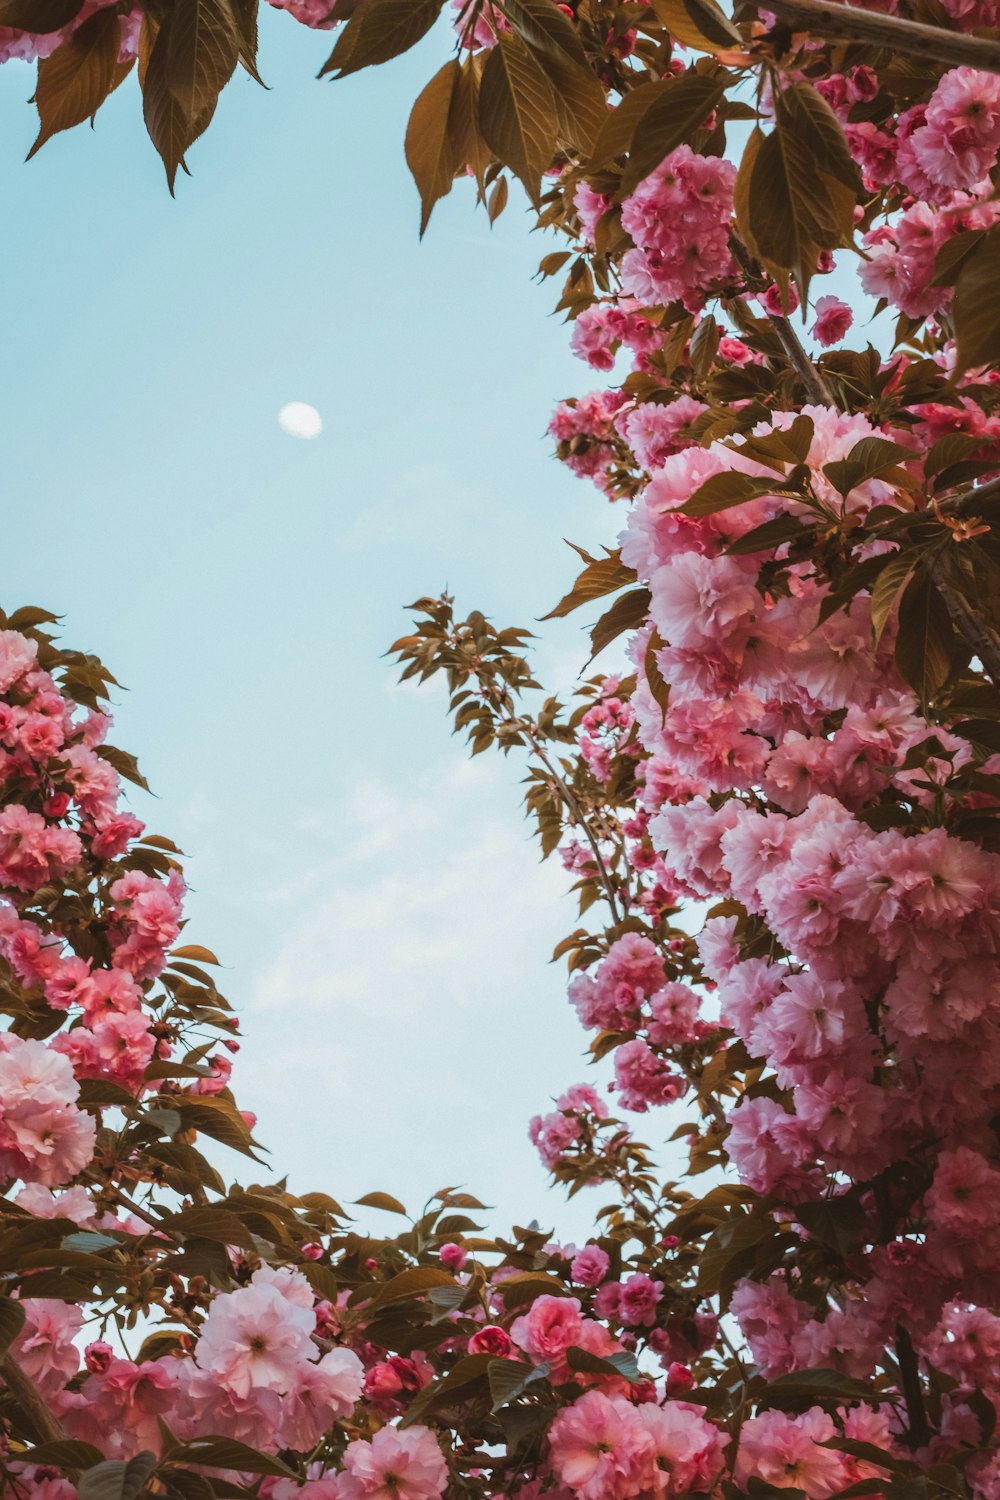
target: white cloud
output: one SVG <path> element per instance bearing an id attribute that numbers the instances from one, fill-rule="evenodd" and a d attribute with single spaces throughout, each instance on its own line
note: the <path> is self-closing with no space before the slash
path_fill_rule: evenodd
<path id="1" fill-rule="evenodd" d="M 567 1222 L 559 1196 L 545 1192 L 545 1175 L 525 1137 L 527 1119 L 570 1083 L 587 1076 L 583 1036 L 565 997 L 565 968 L 546 964 L 554 944 L 575 922 L 559 863 L 541 865 L 527 826 L 516 815 L 510 782 L 498 767 L 459 762 L 436 781 L 423 776 L 406 797 L 375 781 L 356 789 L 337 853 L 305 878 L 294 901 L 286 890 L 273 893 L 290 911 L 284 940 L 253 986 L 241 1066 L 240 1100 L 261 1113 L 261 1132 L 282 1170 L 294 1161 L 293 1184 L 352 1197 L 374 1187 L 394 1192 L 412 1206 L 445 1183 L 463 1183 L 498 1208 L 494 1223 L 538 1215 Z"/>

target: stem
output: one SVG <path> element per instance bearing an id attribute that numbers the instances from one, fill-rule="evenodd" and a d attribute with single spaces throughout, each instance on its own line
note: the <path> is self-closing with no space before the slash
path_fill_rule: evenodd
<path id="1" fill-rule="evenodd" d="M 527 735 L 537 756 L 557 787 L 566 805 L 583 831 L 592 849 L 611 914 L 617 924 L 623 919 L 618 906 L 614 885 L 606 865 L 597 839 L 575 796 L 543 750 L 532 725 L 523 719 L 517 722 Z"/>
<path id="2" fill-rule="evenodd" d="M 61 1442 L 68 1440 L 68 1433 L 39 1394 L 33 1382 L 22 1369 L 13 1356 L 8 1353 L 0 1363 L 0 1374 L 21 1408 L 37 1438 L 43 1442 Z"/>
<path id="3" fill-rule="evenodd" d="M 898 1324 L 895 1333 L 895 1346 L 909 1425 L 909 1440 L 913 1449 L 925 1446 L 930 1441 L 930 1431 L 927 1419 L 922 1386 L 920 1380 L 917 1356 L 908 1332 L 902 1324 Z"/>
<path id="4" fill-rule="evenodd" d="M 768 0 L 768 9 L 794 30 L 807 32 L 822 39 L 866 44 L 917 57 L 933 64 L 951 67 L 967 65 L 980 70 L 1000 73 L 1000 42 L 847 5 L 810 0 Z"/>
<path id="5" fill-rule="evenodd" d="M 766 313 L 794 371 L 814 404 L 830 406 L 835 405 L 831 392 L 821 372 L 811 360 L 788 319 L 782 315 Z M 734 234 L 730 239 L 730 249 L 746 275 L 747 286 L 754 290 L 762 290 L 770 283 L 761 267 L 743 243 Z"/>

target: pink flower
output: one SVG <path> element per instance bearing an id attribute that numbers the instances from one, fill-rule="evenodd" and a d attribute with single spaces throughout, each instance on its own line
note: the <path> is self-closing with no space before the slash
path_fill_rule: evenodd
<path id="1" fill-rule="evenodd" d="M 941 1152 L 933 1181 L 924 1201 L 934 1226 L 955 1235 L 970 1239 L 996 1227 L 1000 1221 L 1000 1172 L 988 1163 L 983 1156 L 967 1147 L 961 1145 L 955 1151 Z"/>
<path id="2" fill-rule="evenodd" d="M 37 657 L 37 643 L 15 631 L 0 630 L 0 692 L 7 692 L 14 683 L 26 673 L 34 669 Z"/>
<path id="3" fill-rule="evenodd" d="M 527 1315 L 515 1318 L 510 1331 L 512 1340 L 537 1363 L 547 1362 L 551 1364 L 554 1378 L 558 1379 L 567 1372 L 566 1349 L 576 1344 L 582 1323 L 579 1300 L 575 1298 L 544 1295 L 534 1301 Z"/>
<path id="4" fill-rule="evenodd" d="M 738 1484 L 745 1488 L 750 1477 L 756 1477 L 777 1488 L 794 1488 L 804 1491 L 809 1500 L 824 1500 L 849 1483 L 844 1455 L 822 1445 L 838 1435 L 832 1418 L 815 1406 L 796 1418 L 777 1411 L 767 1411 L 745 1422 L 742 1428 L 734 1476 Z"/>
<path id="5" fill-rule="evenodd" d="M 440 1247 L 439 1255 L 443 1265 L 454 1271 L 461 1271 L 467 1260 L 467 1252 L 460 1244 L 449 1242 Z"/>
<path id="6" fill-rule="evenodd" d="M 387 1425 L 375 1433 L 370 1442 L 356 1440 L 349 1443 L 343 1456 L 344 1470 L 338 1481 L 338 1500 L 434 1500 L 443 1493 L 448 1481 L 448 1470 L 434 1433 L 426 1427 L 412 1426 L 402 1431 Z"/>
<path id="7" fill-rule="evenodd" d="M 657 1304 L 661 1301 L 663 1292 L 663 1283 L 652 1279 L 644 1273 L 634 1273 L 621 1284 L 620 1318 L 622 1323 L 631 1327 L 652 1326 L 656 1319 Z"/>
<path id="8" fill-rule="evenodd" d="M 84 1314 L 81 1308 L 53 1299 L 22 1298 L 21 1303 L 26 1315 L 25 1323 L 12 1344 L 12 1352 L 23 1370 L 44 1396 L 51 1396 L 60 1391 L 79 1369 L 80 1353 L 73 1341 L 84 1325 Z"/>
<path id="9" fill-rule="evenodd" d="M 571 1265 L 572 1278 L 579 1285 L 597 1288 L 607 1275 L 610 1264 L 609 1256 L 598 1244 L 587 1244 L 573 1259 Z"/>
<path id="10" fill-rule="evenodd" d="M 659 1499 L 712 1490 L 722 1470 L 726 1435 L 705 1419 L 698 1408 L 677 1399 L 662 1406 L 648 1404 L 637 1407 L 637 1419 L 651 1437 L 653 1445 L 652 1463 L 649 1468 L 649 1486 L 642 1494 Z M 688 1370 L 686 1388 L 690 1389 L 692 1382 Z M 682 1370 L 686 1367 L 672 1365 L 671 1370 Z"/>
<path id="11" fill-rule="evenodd" d="M 853 323 L 853 314 L 848 305 L 834 296 L 828 295 L 819 298 L 815 304 L 816 320 L 812 328 L 813 337 L 825 347 L 838 343 L 845 335 Z"/>
<path id="12" fill-rule="evenodd" d="M 638 1414 L 642 1410 L 621 1397 L 609 1397 L 597 1391 L 591 1391 L 557 1414 L 549 1430 L 549 1464 L 556 1479 L 581 1500 L 621 1500 L 640 1492 L 642 1480 L 651 1469 L 655 1442 Z"/>
<path id="13" fill-rule="evenodd" d="M 506 1331 L 498 1325 L 488 1323 L 470 1337 L 468 1345 L 469 1354 L 488 1353 L 498 1358 L 508 1358 L 512 1348 L 512 1342 Z"/>
<path id="14" fill-rule="evenodd" d="M 238 1397 L 246 1397 L 255 1389 L 286 1392 L 296 1385 L 300 1367 L 316 1351 L 311 1338 L 316 1322 L 310 1303 L 308 1308 L 283 1296 L 277 1286 L 255 1279 L 249 1286 L 215 1297 L 201 1331 L 197 1351 L 198 1366 L 223 1388 Z"/>

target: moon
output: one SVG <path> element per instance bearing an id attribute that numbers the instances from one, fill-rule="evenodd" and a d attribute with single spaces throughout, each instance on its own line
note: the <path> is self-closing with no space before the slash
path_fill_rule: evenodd
<path id="1" fill-rule="evenodd" d="M 307 403 L 295 401 L 285 404 L 280 408 L 277 418 L 279 425 L 286 434 L 298 439 L 309 440 L 317 438 L 322 432 L 322 419 L 316 408 Z"/>

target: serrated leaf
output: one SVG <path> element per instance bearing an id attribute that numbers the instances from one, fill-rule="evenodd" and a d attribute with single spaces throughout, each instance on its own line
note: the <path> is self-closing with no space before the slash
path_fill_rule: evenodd
<path id="1" fill-rule="evenodd" d="M 844 459 L 831 462 L 824 466 L 823 472 L 840 494 L 846 497 L 854 488 L 898 466 L 901 460 L 914 458 L 913 452 L 899 444 L 880 437 L 872 436 L 859 440 Z"/>
<path id="2" fill-rule="evenodd" d="M 378 1288 L 372 1304 L 377 1308 L 396 1302 L 424 1295 L 434 1288 L 455 1286 L 455 1279 L 451 1274 L 437 1267 L 427 1266 L 415 1266 L 400 1272 Z"/>
<path id="3" fill-rule="evenodd" d="M 649 612 L 651 597 L 649 590 L 644 587 L 626 592 L 616 600 L 609 610 L 602 615 L 591 630 L 591 659 L 596 656 L 624 632 L 640 628 L 645 621 Z"/>
<path id="4" fill-rule="evenodd" d="M 440 13 L 442 0 L 366 0 L 356 10 L 340 35 L 330 56 L 319 73 L 321 77 L 329 73 L 340 79 L 365 67 L 383 63 L 407 51 L 428 32 Z"/>
<path id="5" fill-rule="evenodd" d="M 114 86 L 118 67 L 121 31 L 118 15 L 113 9 L 105 9 L 98 12 L 73 31 L 68 39 L 47 58 L 40 60 L 35 98 L 40 124 L 39 133 L 28 154 L 29 161 L 46 141 L 55 134 L 80 124 L 95 114 Z"/>
<path id="6" fill-rule="evenodd" d="M 172 1466 L 184 1463 L 215 1469 L 232 1469 L 271 1477 L 296 1478 L 294 1472 L 279 1459 L 263 1453 L 247 1444 L 226 1437 L 204 1436 L 181 1444 L 164 1454 L 164 1461 Z"/>
<path id="7" fill-rule="evenodd" d="M 676 81 L 672 78 L 651 82 L 642 82 L 628 92 L 617 107 L 608 114 L 595 142 L 587 168 L 594 173 L 607 166 L 630 149 L 636 129 L 649 108 Z"/>
<path id="8" fill-rule="evenodd" d="M 425 232 L 435 203 L 450 192 L 459 163 L 459 154 L 450 127 L 454 94 L 461 76 L 461 65 L 453 58 L 427 84 L 415 102 L 409 118 L 405 140 L 406 160 L 419 192 L 421 204 L 420 236 Z"/>
<path id="9" fill-rule="evenodd" d="M 714 53 L 743 48 L 743 40 L 740 33 L 714 0 L 652 0 L 653 8 L 658 17 L 676 39 L 688 46 Z"/>
<path id="10" fill-rule="evenodd" d="M 956 376 L 976 366 L 994 363 L 1000 359 L 1000 278 L 997 274 L 997 265 L 1000 258 L 1000 230 L 995 227 L 986 234 L 975 250 L 963 263 L 956 279 L 952 310 L 956 342 Z"/>
<path id="11" fill-rule="evenodd" d="M 651 693 L 661 712 L 661 717 L 664 724 L 669 706 L 669 685 L 660 670 L 657 660 L 657 652 L 664 648 L 664 643 L 655 629 L 648 642 L 644 658 L 643 671 Z"/>
<path id="12" fill-rule="evenodd" d="M 199 963 L 208 963 L 218 967 L 220 962 L 213 952 L 205 947 L 198 945 L 185 945 L 172 949 L 170 955 L 171 959 L 180 959 L 189 960 Z"/>
<path id="13" fill-rule="evenodd" d="M 743 239 L 772 272 L 792 272 L 804 301 L 820 252 L 850 244 L 854 230 L 854 209 L 860 184 L 841 126 L 832 111 L 810 84 L 798 83 L 775 95 L 775 126 L 768 136 L 755 129 L 747 143 L 737 178 L 735 201 L 737 223 Z"/>
<path id="14" fill-rule="evenodd" d="M 483 138 L 501 162 L 512 170 L 522 183 L 532 202 L 537 204 L 541 174 L 550 165 L 556 149 L 558 123 L 555 93 L 548 76 L 522 40 L 515 36 L 500 36 L 484 67 L 479 91 L 479 125 Z"/>
<path id="15" fill-rule="evenodd" d="M 156 32 L 144 71 L 140 54 L 140 75 L 143 91 L 143 111 L 147 131 L 164 165 L 170 191 L 173 196 L 176 175 L 190 146 L 208 128 L 216 107 L 213 102 L 199 117 L 194 117 L 182 106 L 169 87 L 167 69 L 169 41 L 169 18 Z M 100 746 L 97 753 L 106 752 L 108 747 Z"/>
<path id="16" fill-rule="evenodd" d="M 425 1387 L 411 1403 L 399 1425 L 405 1427 L 420 1420 L 433 1407 L 480 1381 L 485 1381 L 490 1364 L 494 1362 L 494 1357 L 488 1354 L 467 1355 L 445 1376 Z"/>
<path id="17" fill-rule="evenodd" d="M 619 552 L 615 551 L 600 559 L 595 559 L 583 554 L 588 564 L 575 580 L 572 590 L 542 619 L 562 618 L 580 606 L 637 581 L 634 570 L 621 563 Z"/>
<path id="18" fill-rule="evenodd" d="M 491 1410 L 494 1414 L 536 1383 L 548 1377 L 551 1369 L 547 1361 L 535 1366 L 523 1361 L 493 1358 L 486 1368 L 492 1403 Z"/>
<path id="19" fill-rule="evenodd" d="M 576 1371 L 612 1376 L 625 1379 L 632 1383 L 642 1382 L 645 1378 L 633 1354 L 626 1350 L 604 1357 L 597 1355 L 586 1349 L 570 1346 L 566 1350 L 567 1362 L 570 1368 Z"/>
<path id="20" fill-rule="evenodd" d="M 505 0 L 506 14 L 517 32 L 533 50 L 555 59 L 566 59 L 588 69 L 587 57 L 576 28 L 559 7 L 555 0 Z"/>
<path id="21" fill-rule="evenodd" d="M 355 1201 L 356 1206 L 370 1207 L 397 1214 L 406 1217 L 407 1211 L 404 1205 L 397 1199 L 390 1194 L 374 1190 Z"/>
<path id="22" fill-rule="evenodd" d="M 678 513 L 697 518 L 709 516 L 773 493 L 776 481 L 757 477 L 733 470 L 728 470 L 712 476 L 700 486 L 684 504 L 677 508 Z"/>
<path id="23" fill-rule="evenodd" d="M 165 62 L 167 83 L 171 93 L 188 117 L 194 119 L 206 110 L 214 107 L 220 93 L 235 71 L 241 44 L 240 25 L 229 0 L 174 0 L 170 15 L 167 49 Z"/>
<path id="24" fill-rule="evenodd" d="M 911 577 L 917 562 L 916 555 L 909 553 L 890 556 L 872 586 L 870 607 L 875 643 L 879 642 L 897 599 Z"/>
<path id="25" fill-rule="evenodd" d="M 106 1461 L 93 1466 L 81 1475 L 77 1484 L 78 1500 L 134 1500 L 141 1494 L 157 1465 L 156 1455 L 145 1450 L 126 1461 Z"/>
<path id="26" fill-rule="evenodd" d="M 723 97 L 732 76 L 724 70 L 705 72 L 689 69 L 686 73 L 666 83 L 664 89 L 643 113 L 634 131 L 629 159 L 623 177 L 620 192 L 623 197 L 632 192 L 638 184 L 653 172 L 676 147 L 688 141 Z"/>
<path id="27" fill-rule="evenodd" d="M 925 569 L 920 569 L 908 582 L 900 600 L 898 631 L 895 650 L 896 664 L 902 676 L 916 692 L 922 703 L 926 703 L 947 678 L 951 660 L 953 633 L 946 606 Z"/>

